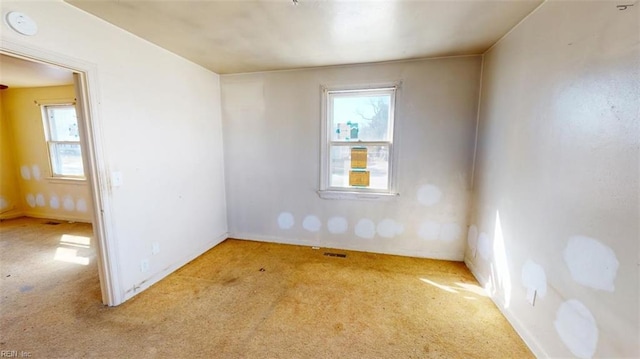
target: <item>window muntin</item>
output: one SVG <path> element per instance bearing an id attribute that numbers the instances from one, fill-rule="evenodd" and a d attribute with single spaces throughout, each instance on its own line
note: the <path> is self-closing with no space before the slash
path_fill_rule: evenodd
<path id="1" fill-rule="evenodd" d="M 84 178 L 84 172 L 76 111 L 74 104 L 58 104 L 54 105 L 44 105 L 43 110 L 45 133 L 48 148 L 52 177 L 65 177 Z"/>
<path id="2" fill-rule="evenodd" d="M 323 99 L 324 113 L 324 124 L 322 157 L 323 163 L 321 183 L 321 191 L 331 191 L 391 194 L 393 190 L 392 164 L 395 94 L 396 90 L 395 86 L 374 88 L 339 90 L 325 90 Z"/>

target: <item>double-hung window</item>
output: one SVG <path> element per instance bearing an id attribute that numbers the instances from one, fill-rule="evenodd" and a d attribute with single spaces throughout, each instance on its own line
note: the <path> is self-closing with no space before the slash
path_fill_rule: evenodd
<path id="1" fill-rule="evenodd" d="M 393 141 L 396 85 L 361 88 L 323 89 L 322 134 L 320 196 L 324 198 L 367 198 L 394 195 L 393 158 Z"/>
<path id="2" fill-rule="evenodd" d="M 47 141 L 52 177 L 84 178 L 84 173 L 77 117 L 74 104 L 56 104 L 52 105 L 43 105 L 42 108 L 46 141 Z"/>

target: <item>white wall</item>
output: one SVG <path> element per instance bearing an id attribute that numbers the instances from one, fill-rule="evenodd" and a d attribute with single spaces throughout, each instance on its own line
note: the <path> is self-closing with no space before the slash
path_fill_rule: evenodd
<path id="1" fill-rule="evenodd" d="M 222 76 L 222 94 L 229 229 L 231 237 L 424 257 L 462 260 L 470 196 L 470 175 L 473 153 L 479 84 L 480 56 L 391 63 Z M 399 155 L 398 169 L 399 197 L 386 201 L 321 199 L 316 192 L 319 187 L 321 85 L 351 85 L 392 82 L 402 80 L 396 104 L 396 150 Z M 361 238 L 354 233 L 355 224 L 367 218 L 381 230 L 372 238 Z M 331 234 L 327 222 L 334 217 L 343 217 L 349 225 L 346 233 Z M 430 187 L 441 192 L 439 201 L 424 206 L 418 199 L 419 193 L 428 197 Z M 303 228 L 306 216 L 314 216 L 321 224 L 320 230 L 314 232 Z M 278 218 L 283 212 L 292 214 L 295 222 L 291 228 L 280 228 Z M 401 233 L 389 238 L 381 236 L 387 224 L 401 229 Z"/>
<path id="2" fill-rule="evenodd" d="M 623 11 L 616 8 L 617 2 L 586 2 L 548 1 L 484 56 L 484 65 L 474 206 L 466 262 L 483 284 L 490 289 L 496 302 L 539 357 L 639 357 L 639 243 L 640 51 L 639 30 L 640 8 L 637 4 Z M 533 307 L 527 300 L 527 292 L 538 295 Z"/>
<path id="3" fill-rule="evenodd" d="M 25 12 L 38 23 L 39 31 L 35 37 L 25 37 L 13 32 L 4 23 L 1 35 L 2 47 L 23 48 L 27 51 L 80 62 L 96 69 L 90 81 L 98 145 L 104 156 L 99 164 L 104 187 L 102 191 L 107 205 L 105 222 L 110 241 L 117 254 L 119 298 L 129 298 L 225 238 L 227 233 L 218 75 L 62 2 L 10 2 L 2 1 L 2 14 L 12 10 Z M 112 171 L 122 172 L 123 186 L 110 188 L 108 179 Z M 140 265 L 143 258 L 149 258 L 149 271 L 141 272 Z M 152 244 L 158 242 L 161 252 L 152 256 Z"/>

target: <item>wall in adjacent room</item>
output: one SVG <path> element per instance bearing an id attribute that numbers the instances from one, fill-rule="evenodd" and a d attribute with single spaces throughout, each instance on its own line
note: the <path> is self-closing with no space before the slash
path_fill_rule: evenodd
<path id="1" fill-rule="evenodd" d="M 15 156 L 13 142 L 13 137 L 10 124 L 4 114 L 5 106 L 3 92 L 0 92 L 0 219 L 11 218 L 22 215 L 22 206 L 20 192 L 20 188 L 18 182 L 18 175 L 14 159 Z"/>
<path id="2" fill-rule="evenodd" d="M 615 2 L 588 2 L 548 1 L 485 55 L 480 113 L 478 153 L 474 189 L 474 205 L 465 262 L 492 294 L 497 304 L 539 357 L 639 357 L 639 287 L 638 264 L 639 253 L 640 79 L 640 6 L 630 6 L 625 10 L 618 9 Z"/>
<path id="3" fill-rule="evenodd" d="M 470 170 L 472 166 L 481 60 L 478 56 L 415 61 L 222 76 L 222 98 L 229 227 L 232 237 L 423 257 L 462 260 L 470 196 Z M 398 197 L 388 200 L 339 200 L 321 199 L 316 192 L 319 188 L 320 174 L 321 86 L 358 85 L 388 83 L 402 81 L 396 100 L 395 133 L 396 137 Z"/>
<path id="4" fill-rule="evenodd" d="M 52 178 L 44 129 L 41 108 L 36 102 L 41 101 L 71 101 L 75 99 L 74 85 L 64 86 L 29 88 L 11 88 L 3 91 L 2 96 L 4 104 L 6 120 L 12 130 L 13 146 L 11 151 L 16 172 L 19 176 L 19 195 L 23 215 L 33 217 L 91 222 L 93 217 L 90 190 L 86 181 L 56 179 Z"/>
<path id="5" fill-rule="evenodd" d="M 98 168 L 105 219 L 105 231 L 114 255 L 110 258 L 113 265 L 111 279 L 116 287 L 116 304 L 138 293 L 226 238 L 227 233 L 219 81 L 218 75 L 138 37 L 61 1 L 29 2 L 4 0 L 0 5 L 3 14 L 9 11 L 24 12 L 38 24 L 38 33 L 30 37 L 19 35 L 2 23 L 0 48 L 8 47 L 29 53 L 56 58 L 91 69 L 89 80 L 89 96 L 99 158 Z M 116 187 L 111 180 L 114 173 L 122 178 L 122 184 Z"/>

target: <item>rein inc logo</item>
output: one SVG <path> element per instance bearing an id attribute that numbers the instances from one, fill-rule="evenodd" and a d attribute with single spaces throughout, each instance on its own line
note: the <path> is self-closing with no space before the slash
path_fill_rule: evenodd
<path id="1" fill-rule="evenodd" d="M 1 350 L 0 353 L 0 358 L 26 358 L 31 357 L 31 353 L 26 351 L 8 350 Z"/>

